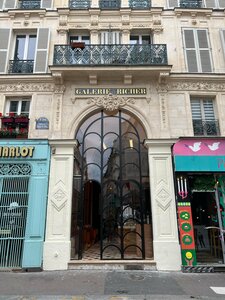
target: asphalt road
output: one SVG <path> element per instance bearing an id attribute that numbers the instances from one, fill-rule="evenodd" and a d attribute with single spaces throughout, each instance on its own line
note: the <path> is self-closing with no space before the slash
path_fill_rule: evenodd
<path id="1" fill-rule="evenodd" d="M 189 274 L 178 272 L 135 271 L 127 271 L 87 270 L 71 270 L 67 271 L 56 271 L 46 272 L 48 271 L 30 273 L 0 272 L 0 299 L 15 300 L 13 299 L 46 300 L 129 300 L 160 300 L 169 299 L 173 300 L 188 299 L 205 299 L 209 300 L 220 299 L 225 299 L 225 273 L 193 273 Z"/>

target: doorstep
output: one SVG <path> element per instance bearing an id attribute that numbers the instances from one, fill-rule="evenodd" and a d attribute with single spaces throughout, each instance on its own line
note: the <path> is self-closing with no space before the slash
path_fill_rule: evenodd
<path id="1" fill-rule="evenodd" d="M 87 269 L 94 270 L 148 270 L 155 271 L 156 269 L 156 265 L 155 261 L 151 260 L 71 260 L 68 264 L 68 269 L 71 270 L 83 270 Z"/>

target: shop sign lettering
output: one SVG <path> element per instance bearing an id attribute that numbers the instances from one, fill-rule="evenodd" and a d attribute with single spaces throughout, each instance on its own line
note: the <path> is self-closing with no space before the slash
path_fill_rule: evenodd
<path id="1" fill-rule="evenodd" d="M 95 96 L 102 95 L 106 95 L 110 94 L 117 95 L 146 95 L 147 93 L 147 92 L 146 88 L 76 88 L 75 91 L 75 95 L 86 96 L 86 95 L 90 96 L 97 95 Z"/>
<path id="2" fill-rule="evenodd" d="M 0 147 L 0 157 L 32 157 L 35 147 L 31 146 L 26 147 L 26 146 L 21 147 L 17 147 L 11 146 L 12 147 L 2 146 L 4 147 Z"/>

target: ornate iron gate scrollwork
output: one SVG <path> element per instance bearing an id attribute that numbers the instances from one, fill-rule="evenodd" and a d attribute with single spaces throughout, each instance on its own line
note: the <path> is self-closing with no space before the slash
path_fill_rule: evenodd
<path id="1" fill-rule="evenodd" d="M 145 192 L 143 187 L 148 185 L 149 182 L 147 161 L 142 159 L 143 155 L 147 158 L 147 152 L 142 143 L 145 136 L 144 130 L 140 123 L 133 117 L 120 111 L 114 115 L 105 114 L 103 111 L 87 119 L 80 128 L 76 137 L 80 144 L 81 186 L 81 197 L 79 203 L 79 209 L 80 215 L 76 217 L 79 221 L 80 235 L 80 253 L 79 258 L 82 258 L 82 252 L 98 240 L 100 247 L 100 258 L 105 260 L 110 259 L 145 259 L 145 236 L 144 231 L 148 223 L 149 226 L 150 212 L 149 195 Z M 100 224 L 95 226 L 92 224 L 97 222 L 92 219 L 99 215 Z M 94 214 L 91 212 L 95 210 Z"/>

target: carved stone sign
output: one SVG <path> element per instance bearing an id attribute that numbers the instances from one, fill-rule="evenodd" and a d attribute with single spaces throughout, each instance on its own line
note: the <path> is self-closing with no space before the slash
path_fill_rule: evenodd
<path id="1" fill-rule="evenodd" d="M 37 119 L 36 122 L 36 129 L 42 129 L 46 130 L 44 129 L 49 129 L 49 121 L 48 119 L 44 117 L 41 117 Z"/>
<path id="2" fill-rule="evenodd" d="M 146 88 L 76 88 L 75 91 L 75 95 L 84 96 L 92 96 L 97 95 L 95 96 L 104 95 L 110 95 L 108 94 L 117 95 L 146 95 L 147 93 L 147 92 Z"/>

